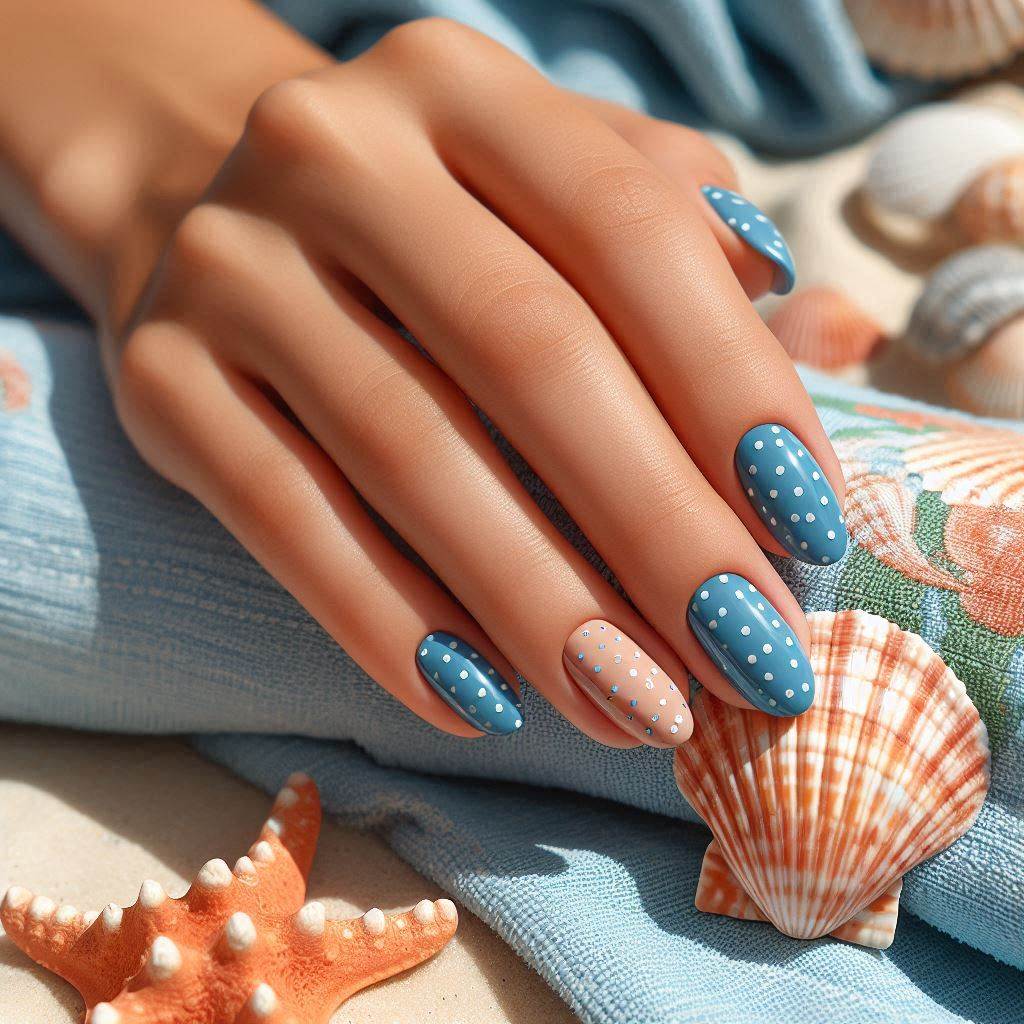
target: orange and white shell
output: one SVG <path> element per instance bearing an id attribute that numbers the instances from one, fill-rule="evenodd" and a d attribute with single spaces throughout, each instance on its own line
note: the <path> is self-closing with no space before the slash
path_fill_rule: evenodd
<path id="1" fill-rule="evenodd" d="M 1005 63 L 1024 48 L 1024 0 L 845 0 L 846 9 L 868 56 L 887 71 L 929 79 L 950 78 L 981 72 Z"/>
<path id="2" fill-rule="evenodd" d="M 700 691 L 690 704 L 695 724 L 693 738 L 674 755 L 678 788 L 715 834 L 705 858 L 697 895 L 697 909 L 749 919 L 767 919 L 789 936 L 808 939 L 828 934 L 875 948 L 886 948 L 893 941 L 900 882 L 906 871 L 949 846 L 967 831 L 979 812 L 990 782 L 987 732 L 962 683 L 921 638 L 869 613 L 853 611 L 810 615 L 810 658 L 817 680 L 816 703 L 801 717 L 787 720 L 729 706 Z"/>
<path id="3" fill-rule="evenodd" d="M 954 216 L 961 231 L 968 240 L 976 244 L 999 242 L 1024 243 L 1024 157 L 1018 156 L 999 162 L 983 171 L 967 188 L 959 198 L 954 209 Z"/>
<path id="4" fill-rule="evenodd" d="M 1024 314 L 998 328 L 981 347 L 950 367 L 945 378 L 946 391 L 952 402 L 960 408 L 985 416 L 1024 420 Z"/>
<path id="5" fill-rule="evenodd" d="M 803 288 L 787 299 L 767 320 L 768 326 L 793 360 L 832 373 L 839 373 L 861 366 L 877 354 L 886 341 L 886 335 L 881 326 L 840 289 L 824 286 Z"/>

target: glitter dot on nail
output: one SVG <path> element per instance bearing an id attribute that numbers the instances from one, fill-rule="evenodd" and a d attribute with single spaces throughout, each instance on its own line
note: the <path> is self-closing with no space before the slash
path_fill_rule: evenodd
<path id="1" fill-rule="evenodd" d="M 743 636 L 749 636 L 751 631 L 750 627 L 744 624 L 740 631 Z"/>

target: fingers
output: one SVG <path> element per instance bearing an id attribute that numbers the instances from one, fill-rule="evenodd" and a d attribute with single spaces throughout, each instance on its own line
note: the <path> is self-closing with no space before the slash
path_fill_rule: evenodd
<path id="1" fill-rule="evenodd" d="M 461 736 L 514 734 L 523 723 L 518 698 L 511 684 L 513 669 L 470 616 L 386 540 L 326 455 L 280 414 L 266 396 L 249 381 L 215 363 L 207 351 L 183 328 L 157 323 L 139 329 L 122 356 L 120 406 L 139 448 L 163 474 L 194 494 L 305 607 L 362 668 L 416 714 L 442 730 Z M 462 659 L 474 672 L 473 682 L 487 686 L 486 701 L 442 699 L 417 667 L 423 660 L 418 654 L 443 632 L 459 639 L 460 654 L 479 653 L 479 660 Z M 453 667 L 444 677 L 465 688 Z M 188 379 L 187 392 L 168 383 Z"/>
<path id="2" fill-rule="evenodd" d="M 686 671 L 666 643 L 561 535 L 530 498 L 495 447 L 475 411 L 446 375 L 344 291 L 310 270 L 301 251 L 244 224 L 234 245 L 248 267 L 235 267 L 235 288 L 215 288 L 224 326 L 222 345 L 255 376 L 272 381 L 283 400 L 367 501 L 423 557 L 517 670 L 579 728 L 603 743 L 628 747 L 638 741 L 667 747 L 687 739 L 692 725 L 686 703 Z M 583 623 L 599 619 L 608 660 L 591 659 L 578 634 Z M 266 287 L 239 288 L 238 277 L 251 273 L 256 281 L 266 266 L 273 266 L 278 287 L 287 286 L 288 306 Z M 432 673 L 450 652 L 451 640 L 435 632 L 435 642 L 421 644 L 418 657 Z M 301 329 L 296 325 L 295 310 L 302 310 Z M 230 295 L 247 295 L 244 305 Z"/>
<path id="3" fill-rule="evenodd" d="M 706 224 L 703 207 L 696 208 L 662 174 L 606 125 L 574 112 L 571 97 L 532 77 L 522 88 L 538 90 L 500 122 L 479 117 L 473 108 L 448 123 L 460 140 L 458 151 L 442 149 L 446 159 L 457 161 L 456 172 L 576 287 L 622 347 L 696 465 L 763 547 L 822 564 L 842 556 L 846 535 L 840 520 L 843 483 L 838 463 L 794 366 L 745 297 Z M 769 488 L 763 494 L 736 473 L 737 447 L 750 430 L 767 425 L 783 426 L 793 462 L 782 470 L 792 479 L 809 457 L 815 465 L 788 490 Z M 740 227 L 758 223 L 750 207 L 747 214 Z M 531 158 L 538 151 L 549 155 L 542 162 Z"/>

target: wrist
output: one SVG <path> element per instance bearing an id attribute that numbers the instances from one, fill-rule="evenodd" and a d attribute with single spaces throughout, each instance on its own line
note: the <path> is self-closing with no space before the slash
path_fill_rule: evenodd
<path id="1" fill-rule="evenodd" d="M 119 332 L 178 220 L 203 192 L 241 132 L 253 101 L 270 84 L 331 62 L 327 56 L 261 8 L 244 0 L 211 5 L 204 0 L 182 0 L 170 19 L 160 5 L 126 5 L 117 0 L 54 0 L 41 15 L 30 5 L 16 5 L 13 41 L 23 52 L 11 69 L 13 85 L 0 109 L 0 218 L 76 296 L 108 336 Z M 47 37 L 47 63 L 30 50 Z"/>

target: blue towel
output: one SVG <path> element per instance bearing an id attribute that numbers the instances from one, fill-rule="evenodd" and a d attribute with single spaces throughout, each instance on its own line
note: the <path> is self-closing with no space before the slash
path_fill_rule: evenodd
<path id="1" fill-rule="evenodd" d="M 527 686 L 525 728 L 511 739 L 464 741 L 438 733 L 407 712 L 363 674 L 200 507 L 147 470 L 124 439 L 107 398 L 95 345 L 86 330 L 0 317 L 0 377 L 17 365 L 33 387 L 27 408 L 0 411 L 0 717 L 89 728 L 161 732 L 283 732 L 321 738 L 221 735 L 198 737 L 200 748 L 270 790 L 295 766 L 315 774 L 330 810 L 360 825 L 379 827 L 402 855 L 482 916 L 541 972 L 587 1021 L 801 1024 L 886 1022 L 1015 1024 L 1024 1019 L 1024 974 L 996 960 L 1024 969 L 1024 636 L 998 637 L 983 625 L 991 609 L 936 588 L 858 544 L 839 565 L 820 570 L 787 560 L 780 571 L 807 610 L 865 606 L 918 631 L 956 666 L 987 723 L 994 747 L 992 790 L 978 823 L 962 841 L 907 876 L 896 942 L 879 954 L 826 939 L 805 943 L 783 938 L 768 925 L 698 915 L 691 904 L 708 834 L 676 792 L 667 750 L 610 751 L 578 734 Z M 918 466 L 920 442 L 974 444 L 991 436 L 970 421 L 812 376 L 807 380 L 825 424 L 846 461 L 916 492 L 922 558 L 934 549 L 951 507 L 970 512 L 956 463 L 948 476 Z M 527 481 L 548 513 L 579 543 L 579 534 L 538 480 Z M 1024 474 L 1024 439 L 1015 472 Z"/>

